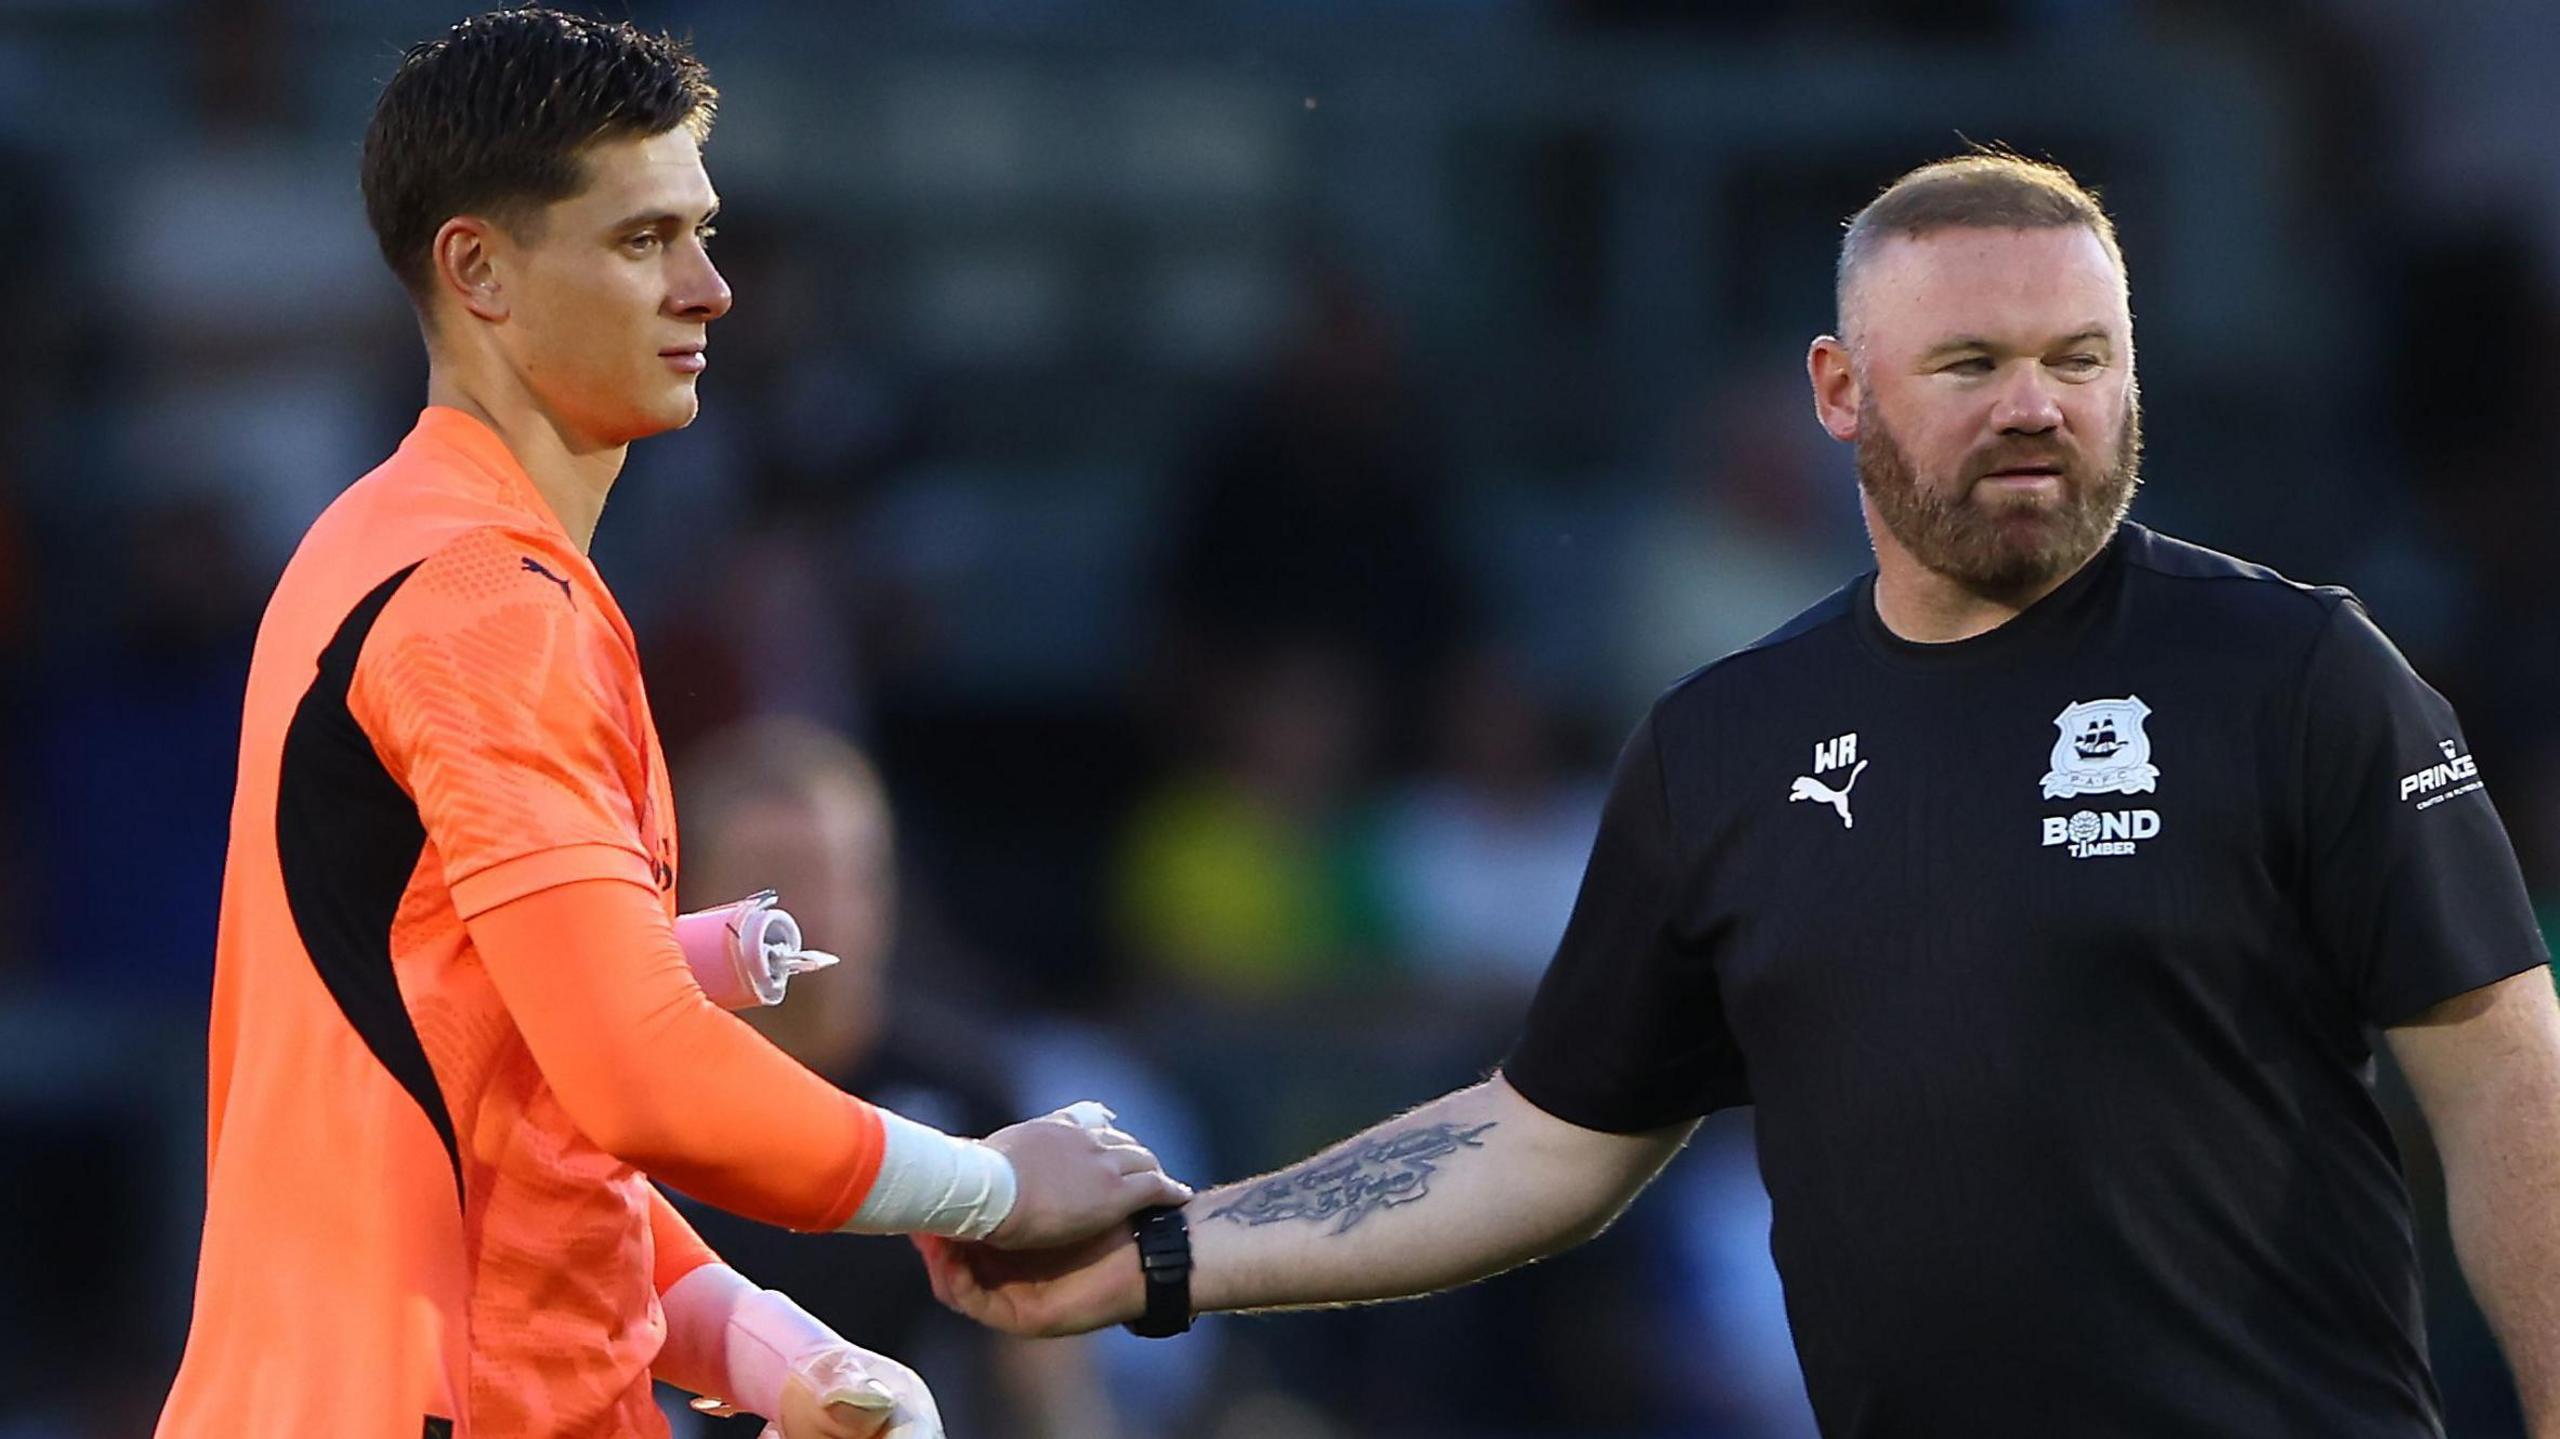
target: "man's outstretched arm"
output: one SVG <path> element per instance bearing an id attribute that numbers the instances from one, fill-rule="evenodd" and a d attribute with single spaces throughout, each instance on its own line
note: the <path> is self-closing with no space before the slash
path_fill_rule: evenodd
<path id="1" fill-rule="evenodd" d="M 2510 1363 L 2532 1435 L 2560 1436 L 2560 1004 L 2555 1004 L 2549 970 L 2538 967 L 2457 997 L 2388 1032 L 2392 1047 L 2424 1111 L 2442 1160 L 2455 1245 L 2463 1270 Z"/>
<path id="2" fill-rule="evenodd" d="M 1186 1206 L 1193 1248 L 1192 1296 L 1199 1312 L 1349 1304 L 1421 1295 L 1471 1282 L 1569 1247 L 1599 1233 L 1687 1140 L 1695 1121 L 1631 1136 L 1584 1129 L 1539 1110 L 1498 1076 L 1401 1115 L 1283 1171 L 1200 1194 Z M 1136 1318 L 1144 1308 L 1143 1284 L 1133 1242 L 1116 1231 L 1070 1249 L 1028 1254 L 920 1238 L 938 1295 L 961 1313 L 1010 1332 L 1037 1336 L 1081 1332 Z"/>
<path id="3" fill-rule="evenodd" d="M 839 1091 L 705 998 L 673 937 L 657 893 L 637 884 L 600 878 L 553 886 L 471 918 L 468 928 L 485 970 L 564 1111 L 598 1147 L 699 1199 L 764 1222 L 817 1231 L 974 1233 L 1011 1247 L 1035 1247 L 1095 1234 L 1142 1206 L 1187 1199 L 1189 1190 L 1164 1176 L 1153 1155 L 1121 1132 L 1055 1115 L 1009 1127 L 981 1143 L 956 1140 Z M 972 1147 L 989 1150 L 1008 1186 L 997 1213 L 957 1164 Z"/>

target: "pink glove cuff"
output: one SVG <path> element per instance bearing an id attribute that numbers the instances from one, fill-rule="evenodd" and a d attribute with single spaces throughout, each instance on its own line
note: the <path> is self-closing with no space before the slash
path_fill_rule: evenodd
<path id="1" fill-rule="evenodd" d="M 837 963 L 836 956 L 802 948 L 802 936 L 795 920 L 776 905 L 776 894 L 769 890 L 731 904 L 680 916 L 674 925 L 677 942 L 699 985 L 715 1004 L 732 1011 L 779 1004 L 791 977 Z"/>
<path id="2" fill-rule="evenodd" d="M 782 1293 L 760 1288 L 725 1264 L 705 1264 L 688 1273 L 660 1297 L 669 1332 L 657 1366 L 665 1374 L 715 1376 L 720 1393 L 695 1400 L 694 1407 L 709 1412 L 748 1412 L 772 1419 L 779 1414 L 782 1394 L 795 1359 L 845 1343 L 839 1336 Z"/>

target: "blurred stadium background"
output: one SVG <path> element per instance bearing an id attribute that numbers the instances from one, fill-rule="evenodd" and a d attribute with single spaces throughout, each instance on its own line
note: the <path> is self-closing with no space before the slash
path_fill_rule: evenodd
<path id="1" fill-rule="evenodd" d="M 2105 189 L 2133 265 L 2151 444 L 2140 518 L 2311 579 L 2350 583 L 2463 713 L 2547 913 L 2560 906 L 2560 608 L 2550 600 L 2560 424 L 2560 16 L 2543 0 L 917 0 L 634 0 L 605 12 L 693 34 L 724 94 L 710 159 L 736 312 L 716 328 L 701 423 L 636 450 L 595 546 L 637 625 L 671 753 L 751 715 L 800 714 L 853 736 L 876 757 L 898 816 L 895 1032 L 946 1035 L 1012 1113 L 1100 1093 L 1190 1178 L 1235 1177 L 1470 1078 L 1498 1059 L 1573 892 L 1609 753 L 1655 690 L 1823 594 L 1864 563 L 1849 466 L 1810 421 L 1799 356 L 1826 323 L 1837 224 L 1890 176 L 1977 138 L 2056 158 Z M 299 530 L 406 430 L 424 375 L 410 320 L 362 225 L 354 158 L 371 97 L 401 48 L 478 6 L 409 0 L 0 0 L 0 677 L 0 1437 L 144 1435 L 183 1336 L 199 1207 L 203 1014 L 242 675 L 260 604 Z M 1424 1305 L 1273 1321 L 1215 1321 L 1178 1346 L 1106 1337 L 1071 1358 L 1110 1405 L 966 1403 L 981 1436 L 1788 1436 L 1809 1434 L 1768 1261 L 1746 1117 L 1721 1119 L 1604 1241 L 1526 1274 Z M 2450 1267 L 2424 1135 L 2402 1125 L 2435 1273 L 2436 1354 L 2458 1436 L 2519 1434 L 2498 1362 Z M 977 1340 L 906 1312 L 898 1341 L 950 1393 Z M 855 1262 L 825 1240 L 757 1278 L 797 1291 Z"/>

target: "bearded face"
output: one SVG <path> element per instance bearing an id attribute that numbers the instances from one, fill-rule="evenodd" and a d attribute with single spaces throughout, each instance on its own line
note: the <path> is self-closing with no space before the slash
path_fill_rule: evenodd
<path id="1" fill-rule="evenodd" d="M 2087 226 L 1973 227 L 1952 225 L 1884 239 L 1843 282 L 1840 313 L 1847 338 L 1821 336 L 1807 357 L 1819 415 L 1830 434 L 1852 443 L 1882 565 L 1912 564 L 1921 576 L 2012 610 L 2034 599 L 2096 554 L 2121 522 L 2137 485 L 2141 438 L 2129 296 L 2119 258 L 2104 236 Z"/>
<path id="2" fill-rule="evenodd" d="M 2129 393 L 2122 421 L 2111 445 L 2093 454 L 2059 432 L 2001 435 L 1968 454 L 1947 473 L 1922 473 L 1884 419 L 1871 389 L 1861 395 L 1855 454 L 1859 482 L 1887 528 L 1921 565 L 1977 594 L 1997 598 L 2033 592 L 2069 574 L 2103 546 L 2125 516 L 2139 483 L 2140 413 L 2138 394 Z M 1994 477 L 2029 476 L 2041 472 L 2055 476 L 2059 485 L 2026 487 L 1998 482 Z"/>

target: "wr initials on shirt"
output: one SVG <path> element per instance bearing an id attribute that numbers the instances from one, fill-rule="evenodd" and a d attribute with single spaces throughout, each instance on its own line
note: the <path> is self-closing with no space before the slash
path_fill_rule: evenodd
<path id="1" fill-rule="evenodd" d="M 1813 771 L 1817 775 L 1853 764 L 1857 756 L 1858 734 L 1852 732 L 1814 746 Z"/>

